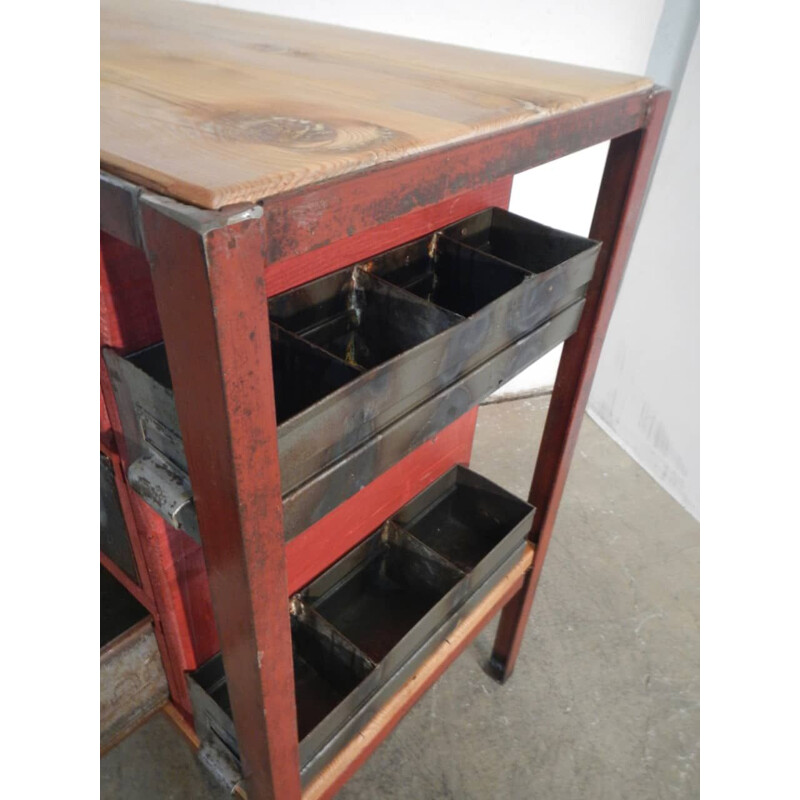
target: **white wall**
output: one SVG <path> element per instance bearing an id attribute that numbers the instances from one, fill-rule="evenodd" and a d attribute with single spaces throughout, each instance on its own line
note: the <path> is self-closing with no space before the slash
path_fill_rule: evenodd
<path id="1" fill-rule="evenodd" d="M 693 514 L 699 518 L 699 41 L 696 37 L 673 113 L 604 347 L 589 403 L 590 414 L 618 440 L 654 478 Z"/>
<path id="2" fill-rule="evenodd" d="M 643 73 L 664 0 L 496 0 L 492 2 L 441 0 L 408 0 L 404 2 L 382 3 L 369 0 L 295 0 L 289 4 L 275 0 L 210 0 L 214 4 L 436 41 L 621 71 Z"/>

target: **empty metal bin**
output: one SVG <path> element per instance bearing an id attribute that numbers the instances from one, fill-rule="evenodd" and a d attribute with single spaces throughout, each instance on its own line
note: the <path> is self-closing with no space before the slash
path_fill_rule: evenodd
<path id="1" fill-rule="evenodd" d="M 279 453 L 287 539 L 298 534 L 383 472 L 392 463 L 429 438 L 575 331 L 600 244 L 549 229 L 497 209 L 489 209 L 443 230 L 270 298 Z M 185 473 L 177 480 L 179 500 L 166 507 L 167 513 L 179 503 L 189 483 L 163 346 L 125 358 L 106 350 L 106 357 L 130 454 L 137 459 L 154 452 Z M 175 524 L 177 518 L 157 509 Z M 194 520 L 186 529 L 197 530 Z"/>
<path id="2" fill-rule="evenodd" d="M 465 468 L 460 466 L 445 474 L 353 550 L 291 599 L 291 616 L 302 779 L 308 782 L 381 707 L 386 699 L 441 642 L 519 559 L 535 512 L 531 506 Z M 204 739 L 219 740 L 231 754 L 238 754 L 221 656 L 217 655 L 190 676 L 190 689 L 199 736 Z M 410 529 L 401 528 L 397 520 L 409 520 Z M 469 526 L 470 512 L 475 512 L 476 527 Z M 460 567 L 446 554 L 455 555 Z"/>

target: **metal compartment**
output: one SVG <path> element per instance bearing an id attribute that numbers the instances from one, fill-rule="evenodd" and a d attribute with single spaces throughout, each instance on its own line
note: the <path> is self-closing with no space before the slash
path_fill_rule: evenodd
<path id="1" fill-rule="evenodd" d="M 356 266 L 335 272 L 272 298 L 269 304 L 270 318 L 283 327 L 361 370 L 373 368 L 414 347 L 458 323 L 461 318 L 407 295 Z"/>
<path id="2" fill-rule="evenodd" d="M 287 541 L 297 535 L 349 497 L 353 496 L 372 480 L 480 402 L 508 380 L 568 337 L 576 329 L 584 303 L 582 299 L 539 327 L 531 334 L 519 340 L 410 411 L 296 490 L 283 497 L 284 531 Z"/>
<path id="3" fill-rule="evenodd" d="M 425 639 L 431 625 L 429 613 L 438 618 L 449 613 L 459 601 L 459 592 L 451 592 L 464 576 L 463 572 L 418 544 L 404 531 L 388 521 L 375 533 L 299 594 L 298 600 L 340 632 L 375 664 L 387 661 L 395 649 L 414 650 Z"/>
<path id="4" fill-rule="evenodd" d="M 498 208 L 490 208 L 455 223 L 442 231 L 443 237 L 530 273 L 523 314 L 527 324 L 533 326 L 552 316 L 585 296 L 601 246 L 598 242 L 543 225 Z"/>
<path id="5" fill-rule="evenodd" d="M 599 247 L 595 242 L 548 229 L 498 209 L 489 209 L 445 229 L 269 299 L 272 335 L 289 350 L 307 348 L 296 366 L 284 370 L 302 395 L 301 402 L 285 402 L 281 389 L 281 359 L 274 353 L 279 453 L 287 538 L 296 535 L 368 483 L 422 441 L 404 423 L 414 415 L 428 439 L 456 417 L 447 408 L 468 410 L 464 403 L 475 404 L 574 332 Z M 142 354 L 126 358 L 105 351 L 132 462 L 154 452 L 185 473 L 171 480 L 178 488 L 176 501 L 158 511 L 175 523 L 171 510 L 182 501 L 189 483 L 174 403 L 164 371 L 166 362 L 162 348 L 160 367 L 148 366 Z M 300 363 L 315 360 L 329 364 L 327 369 L 310 368 L 304 385 Z M 522 244 L 515 250 L 508 243 L 516 237 Z M 347 459 L 357 459 L 360 466 L 345 465 Z"/>
<path id="6" fill-rule="evenodd" d="M 527 276 L 526 272 L 469 247 L 436 235 L 401 247 L 375 259 L 371 266 L 373 273 L 426 300 L 463 317 L 469 317 L 521 284 Z"/>
<path id="7" fill-rule="evenodd" d="M 304 782 L 317 773 L 384 703 L 387 692 L 414 670 L 455 627 L 460 619 L 501 579 L 520 556 L 534 513 L 531 506 L 463 467 L 457 467 L 440 478 L 368 538 L 291 599 L 291 610 L 301 767 Z M 190 676 L 190 689 L 200 737 L 219 741 L 231 754 L 238 754 L 221 657 L 217 655 Z M 395 522 L 405 518 L 422 534 L 438 526 L 443 532 L 443 537 L 429 537 L 436 547 L 431 547 Z M 475 497 L 469 508 L 477 513 L 479 530 L 472 530 L 463 514 L 467 492 Z M 443 552 L 460 553 L 457 540 L 463 540 L 463 569 L 450 561 Z M 486 546 L 475 547 L 475 539 L 483 541 Z M 447 502 L 454 494 L 457 502 Z"/>
<path id="8" fill-rule="evenodd" d="M 172 392 L 172 385 L 165 345 L 160 343 L 123 357 L 106 348 L 104 353 L 120 411 L 128 447 L 132 447 L 131 460 L 143 457 L 150 448 L 182 470 L 187 469 Z M 282 329 L 272 324 L 270 328 L 273 375 L 277 422 L 279 427 L 284 423 L 358 377 L 362 371 Z"/>
<path id="9" fill-rule="evenodd" d="M 292 614 L 291 623 L 295 696 L 299 737 L 302 742 L 364 679 L 375 666 L 346 641 L 311 627 L 296 614 Z M 237 757 L 238 751 L 226 678 L 221 655 L 217 654 L 191 674 L 189 684 L 197 731 L 200 738 L 217 737 Z"/>
<path id="10" fill-rule="evenodd" d="M 458 466 L 414 498 L 392 518 L 393 522 L 407 531 L 416 539 L 469 576 L 471 583 L 480 584 L 493 564 L 506 558 L 519 542 L 508 537 L 508 530 L 516 530 L 526 518 L 531 520 L 530 506 L 513 495 L 466 468 Z"/>
<path id="11" fill-rule="evenodd" d="M 484 210 L 450 225 L 442 231 L 443 235 L 535 274 L 540 274 L 566 264 L 577 257 L 599 249 L 599 243 L 537 223 L 503 209 L 494 207 Z"/>

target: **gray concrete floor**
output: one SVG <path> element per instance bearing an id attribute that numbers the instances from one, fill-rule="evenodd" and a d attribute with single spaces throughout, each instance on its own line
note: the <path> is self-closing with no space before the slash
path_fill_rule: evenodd
<path id="1" fill-rule="evenodd" d="M 650 800 L 699 796 L 699 525 L 587 417 L 583 427 L 527 633 L 513 678 L 501 687 L 484 673 L 495 627 L 492 623 L 414 708 L 338 796 L 340 800 L 528 799 Z M 159 714 L 104 757 L 101 763 L 102 798 L 125 800 L 157 798 L 219 800 L 227 795 L 214 786 L 194 760 L 192 751 L 167 719 Z M 472 465 L 476 470 L 524 498 L 528 488 L 548 401 L 546 397 L 494 404 L 481 408 Z"/>

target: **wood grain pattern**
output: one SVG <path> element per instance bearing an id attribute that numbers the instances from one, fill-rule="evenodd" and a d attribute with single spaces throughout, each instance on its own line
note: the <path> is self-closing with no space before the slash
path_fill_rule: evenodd
<path id="1" fill-rule="evenodd" d="M 101 161 L 104 169 L 195 205 L 214 208 L 241 201 L 253 202 L 334 178 L 530 124 L 614 98 L 647 90 L 653 84 L 648 79 L 555 63 L 222 8 L 176 2 L 106 0 L 101 11 Z"/>

